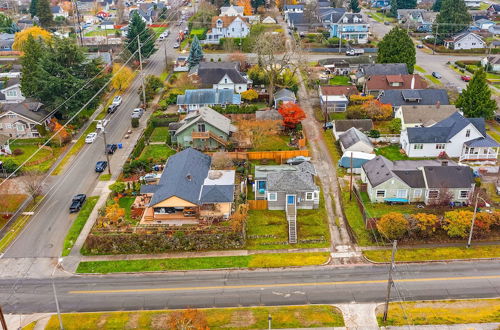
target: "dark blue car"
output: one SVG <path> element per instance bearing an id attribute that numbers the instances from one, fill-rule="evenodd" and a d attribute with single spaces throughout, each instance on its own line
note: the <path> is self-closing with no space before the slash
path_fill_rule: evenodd
<path id="1" fill-rule="evenodd" d="M 106 168 L 108 164 L 107 161 L 99 161 L 96 163 L 95 170 L 95 171 L 101 173 L 99 172 L 103 172 Z"/>

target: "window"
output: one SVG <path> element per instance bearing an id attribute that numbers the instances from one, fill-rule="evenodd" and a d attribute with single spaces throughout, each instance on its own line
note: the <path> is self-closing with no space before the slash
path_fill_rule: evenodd
<path id="1" fill-rule="evenodd" d="M 423 148 L 423 144 L 414 144 L 414 149 L 417 150 L 422 150 Z"/>
<path id="2" fill-rule="evenodd" d="M 15 119 L 17 116 L 16 114 L 9 114 L 8 117 L 9 118 Z"/>
<path id="3" fill-rule="evenodd" d="M 7 91 L 6 92 L 6 96 L 15 97 L 17 96 L 17 91 L 15 90 L 9 90 Z"/>
<path id="4" fill-rule="evenodd" d="M 25 130 L 25 126 L 22 124 L 16 124 L 17 130 L 18 131 L 24 132 L 23 131 Z"/>
<path id="5" fill-rule="evenodd" d="M 439 191 L 437 190 L 429 190 L 427 196 L 430 199 L 434 199 L 438 198 L 439 194 Z"/>
<path id="6" fill-rule="evenodd" d="M 12 124 L 8 123 L 5 124 L 6 129 L 12 129 Z"/>
<path id="7" fill-rule="evenodd" d="M 415 189 L 413 193 L 413 197 L 416 198 L 421 198 L 422 194 L 422 189 Z"/>
<path id="8" fill-rule="evenodd" d="M 319 193 L 320 192 L 316 191 L 314 193 L 314 198 L 315 200 L 319 199 Z"/>
<path id="9" fill-rule="evenodd" d="M 225 84 L 227 84 L 227 78 L 225 78 L 224 81 Z"/>
<path id="10" fill-rule="evenodd" d="M 313 192 L 306 192 L 305 200 L 308 201 L 314 200 L 313 199 Z"/>
<path id="11" fill-rule="evenodd" d="M 198 132 L 205 132 L 206 130 L 205 124 L 204 123 L 200 123 L 199 125 L 198 123 Z"/>
<path id="12" fill-rule="evenodd" d="M 436 144 L 436 149 L 441 150 L 445 149 L 445 144 Z"/>
<path id="13" fill-rule="evenodd" d="M 459 193 L 459 198 L 462 199 L 467 199 L 469 196 L 469 191 L 467 190 L 461 190 Z"/>
<path id="14" fill-rule="evenodd" d="M 466 137 L 470 137 L 471 130 L 469 129 L 467 129 L 466 132 Z"/>
<path id="15" fill-rule="evenodd" d="M 376 193 L 376 197 L 379 198 L 385 198 L 385 194 L 386 194 L 385 190 L 377 190 Z"/>
<path id="16" fill-rule="evenodd" d="M 407 192 L 409 192 L 405 189 L 398 189 L 397 192 L 397 198 L 407 198 Z"/>
<path id="17" fill-rule="evenodd" d="M 271 201 L 277 201 L 277 193 L 268 193 L 268 200 Z"/>

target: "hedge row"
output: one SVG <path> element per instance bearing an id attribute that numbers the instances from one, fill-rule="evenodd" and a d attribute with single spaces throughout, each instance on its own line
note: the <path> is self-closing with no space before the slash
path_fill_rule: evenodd
<path id="1" fill-rule="evenodd" d="M 211 250 L 234 249 L 242 248 L 245 243 L 244 239 L 241 233 L 224 233 L 206 234 L 179 232 L 170 236 L 163 234 L 113 234 L 99 235 L 91 234 L 87 237 L 82 252 L 87 255 L 118 254 L 139 254 L 162 253 L 172 251 L 194 251 Z"/>
<path id="2" fill-rule="evenodd" d="M 213 106 L 212 108 L 218 112 L 222 114 L 251 114 L 256 112 L 259 108 L 257 105 L 240 105 L 242 106 L 234 105 L 228 105 L 224 107 L 220 106 Z"/>

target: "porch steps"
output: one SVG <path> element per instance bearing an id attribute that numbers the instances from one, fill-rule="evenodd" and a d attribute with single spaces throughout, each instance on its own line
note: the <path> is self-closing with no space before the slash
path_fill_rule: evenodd
<path id="1" fill-rule="evenodd" d="M 294 204 L 292 205 L 287 205 L 286 210 L 286 216 L 289 226 L 289 243 L 293 244 L 297 243 L 297 228 L 296 217 L 297 219 L 296 205 Z"/>
<path id="2" fill-rule="evenodd" d="M 227 146 L 227 141 L 224 140 L 224 139 L 210 131 L 209 134 L 210 138 L 211 138 L 221 144 L 225 146 Z"/>

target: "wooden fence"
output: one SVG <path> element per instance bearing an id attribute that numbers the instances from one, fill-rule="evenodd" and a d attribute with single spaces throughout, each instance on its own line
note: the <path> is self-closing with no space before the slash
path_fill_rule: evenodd
<path id="1" fill-rule="evenodd" d="M 249 209 L 252 210 L 263 210 L 267 209 L 268 205 L 268 204 L 267 200 L 248 200 Z"/>
<path id="2" fill-rule="evenodd" d="M 253 160 L 272 159 L 279 163 L 282 163 L 288 159 L 298 156 L 305 156 L 305 157 L 309 156 L 309 150 L 300 150 L 278 151 L 266 151 L 258 152 L 260 151 L 250 152 L 227 152 L 225 153 L 229 158 L 239 160 Z"/>

